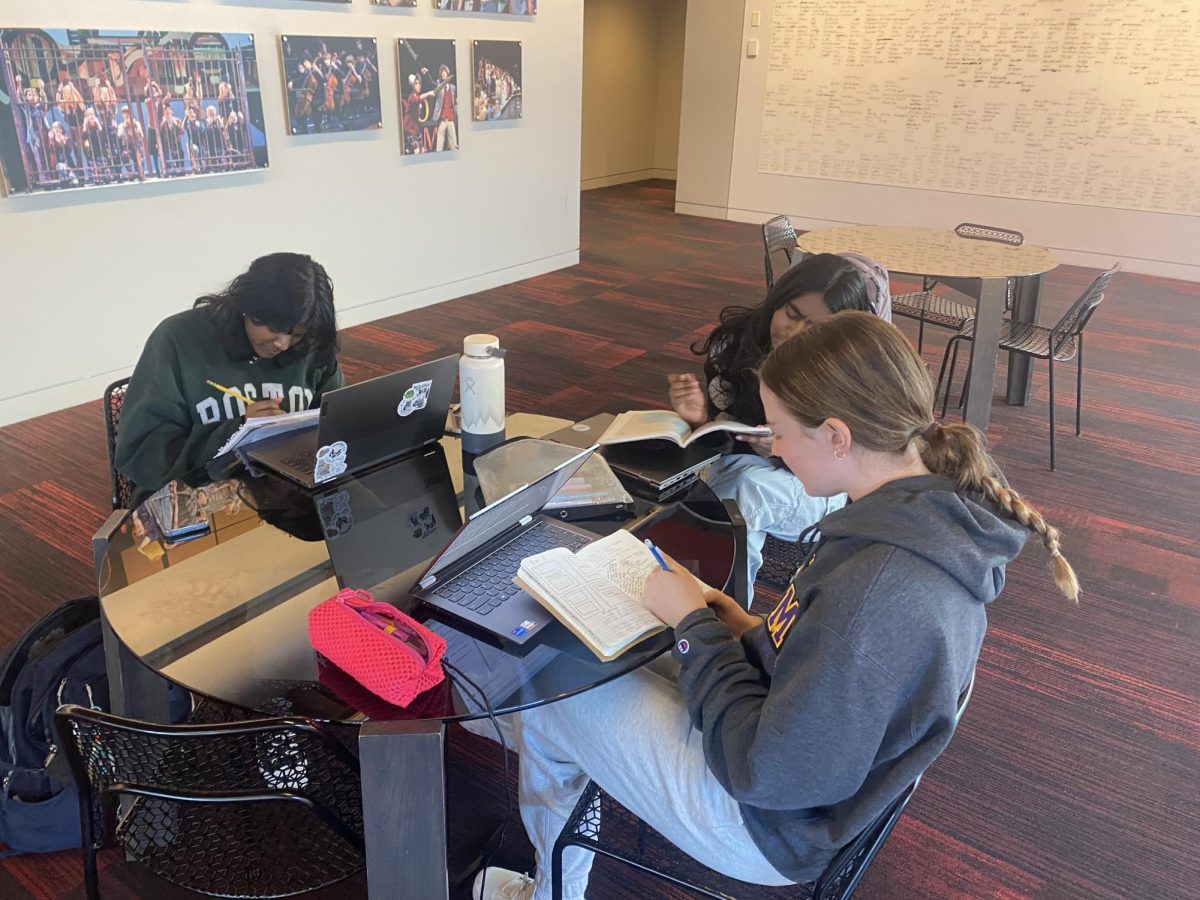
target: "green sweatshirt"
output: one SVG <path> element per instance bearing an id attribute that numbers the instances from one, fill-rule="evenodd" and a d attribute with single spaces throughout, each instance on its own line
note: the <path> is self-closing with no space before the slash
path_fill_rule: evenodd
<path id="1" fill-rule="evenodd" d="M 328 372 L 317 368 L 311 355 L 283 364 L 270 360 L 234 362 L 225 352 L 211 308 L 202 306 L 168 317 L 151 333 L 128 386 L 121 411 L 115 457 L 116 468 L 131 479 L 138 488 L 135 500 L 204 466 L 244 420 L 244 403 L 207 385 L 209 380 L 233 389 L 253 400 L 282 396 L 282 410 L 295 412 L 319 404 L 322 393 L 342 386 L 344 379 L 339 366 Z"/>

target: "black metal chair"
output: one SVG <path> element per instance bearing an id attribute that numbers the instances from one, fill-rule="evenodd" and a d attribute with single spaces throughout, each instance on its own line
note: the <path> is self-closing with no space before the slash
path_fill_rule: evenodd
<path id="1" fill-rule="evenodd" d="M 580 847 L 633 867 L 648 875 L 674 884 L 699 895 L 717 900 L 735 900 L 734 896 L 714 887 L 690 882 L 683 868 L 702 869 L 710 876 L 717 876 L 680 852 L 660 835 L 614 801 L 590 779 L 555 844 L 552 856 L 552 900 L 562 900 L 562 854 L 568 846 Z M 773 888 L 753 886 L 753 898 L 774 896 L 820 900 L 845 900 L 851 896 L 902 814 L 921 780 L 919 775 L 862 833 L 839 851 L 815 883 Z M 601 841 L 601 821 L 618 823 L 620 833 L 636 832 L 636 848 L 628 850 Z M 974 671 L 958 699 L 955 721 L 960 721 L 973 691 L 974 677 Z M 737 890 L 742 883 L 718 875 L 730 890 Z"/>
<path id="2" fill-rule="evenodd" d="M 85 881 L 88 898 L 100 898 L 96 855 L 111 835 L 133 857 L 162 878 L 193 891 L 218 897 L 282 897 L 313 890 L 351 876 L 364 866 L 360 776 L 356 758 L 312 720 L 295 718 L 265 719 L 214 725 L 155 725 L 68 704 L 56 714 L 58 737 L 80 791 Z M 114 829 L 118 800 L 132 800 Z"/>
<path id="3" fill-rule="evenodd" d="M 115 453 L 120 415 L 130 378 L 123 378 L 108 386 L 105 391 L 103 401 L 104 405 L 105 427 L 110 475 L 111 497 L 113 510 L 127 508 L 134 489 L 133 483 L 128 477 L 117 471 L 115 464 Z"/>
<path id="4" fill-rule="evenodd" d="M 923 336 L 926 323 L 956 331 L 960 331 L 975 319 L 975 308 L 955 301 L 932 291 L 939 283 L 957 290 L 969 291 L 971 287 L 967 280 L 924 278 L 923 290 L 892 297 L 892 313 L 919 321 L 918 352 L 923 351 Z M 953 230 L 959 238 L 991 241 L 1016 246 L 1023 244 L 1023 235 L 1016 231 L 971 223 L 961 223 Z M 1009 279 L 1005 304 L 1006 310 L 1011 310 L 1014 302 L 1014 281 Z"/>
<path id="5" fill-rule="evenodd" d="M 783 252 L 790 267 L 797 247 L 797 234 L 789 218 L 784 214 L 768 220 L 762 227 L 762 232 L 764 251 L 764 264 L 767 290 L 773 286 L 775 279 L 773 260 L 773 254 Z"/>
<path id="6" fill-rule="evenodd" d="M 1103 298 L 1109 282 L 1120 268 L 1119 262 L 1094 280 L 1054 326 L 1049 328 L 1035 324 L 1003 320 L 999 345 L 999 349 L 1047 361 L 1049 376 L 1049 424 L 1050 470 L 1056 469 L 1055 438 L 1054 363 L 1077 359 L 1077 384 L 1075 430 L 1077 437 L 1081 432 L 1081 410 L 1083 375 L 1083 331 Z M 974 319 L 965 325 L 947 344 L 935 389 L 935 399 L 942 390 L 942 380 L 946 380 L 941 415 L 945 417 L 960 342 L 974 340 Z M 965 405 L 971 370 L 968 366 L 959 405 Z"/>

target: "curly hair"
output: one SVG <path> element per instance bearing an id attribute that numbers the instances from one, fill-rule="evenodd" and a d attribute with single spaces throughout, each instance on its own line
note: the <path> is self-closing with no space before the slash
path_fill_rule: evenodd
<path id="1" fill-rule="evenodd" d="M 757 369 L 771 349 L 770 322 L 776 311 L 799 296 L 810 293 L 821 293 L 828 310 L 832 313 L 850 310 L 871 311 L 871 305 L 860 270 L 843 257 L 832 254 L 816 254 L 806 258 L 781 276 L 758 307 L 728 306 L 721 311 L 719 324 L 704 341 L 692 347 L 694 353 L 706 356 L 704 367 L 706 382 L 717 380 L 728 400 L 727 412 L 739 421 L 757 425 L 765 419 L 758 393 Z M 713 418 L 719 411 L 709 397 L 709 415 Z"/>

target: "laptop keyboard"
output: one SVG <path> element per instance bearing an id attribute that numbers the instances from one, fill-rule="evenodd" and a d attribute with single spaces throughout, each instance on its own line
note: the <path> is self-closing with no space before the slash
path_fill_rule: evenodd
<path id="1" fill-rule="evenodd" d="M 589 538 L 540 519 L 532 527 L 438 588 L 438 597 L 486 616 L 517 590 L 511 580 L 522 560 L 531 555 L 557 547 L 565 547 L 573 551 L 589 543 Z"/>

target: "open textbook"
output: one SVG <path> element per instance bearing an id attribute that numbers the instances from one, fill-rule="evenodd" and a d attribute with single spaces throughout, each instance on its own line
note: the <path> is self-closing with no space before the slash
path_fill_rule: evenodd
<path id="1" fill-rule="evenodd" d="M 693 430 L 683 419 L 670 410 L 645 410 L 620 413 L 597 442 L 602 445 L 657 439 L 669 440 L 682 447 L 687 447 L 695 440 L 708 434 L 724 431 L 735 434 L 743 434 L 765 437 L 771 434 L 768 426 L 750 426 L 730 419 L 709 421 Z"/>
<path id="2" fill-rule="evenodd" d="M 273 416 L 250 417 L 218 450 L 214 455 L 214 459 L 237 449 L 243 449 L 262 440 L 302 428 L 317 425 L 320 414 L 320 407 L 316 406 L 305 410 Z"/>
<path id="3" fill-rule="evenodd" d="M 620 530 L 585 546 L 575 553 L 560 547 L 528 557 L 522 562 L 514 582 L 538 601 L 584 643 L 602 661 L 610 661 L 641 640 L 664 629 L 666 625 L 644 607 L 642 600 L 646 576 L 659 565 L 646 546 L 628 531 Z"/>

